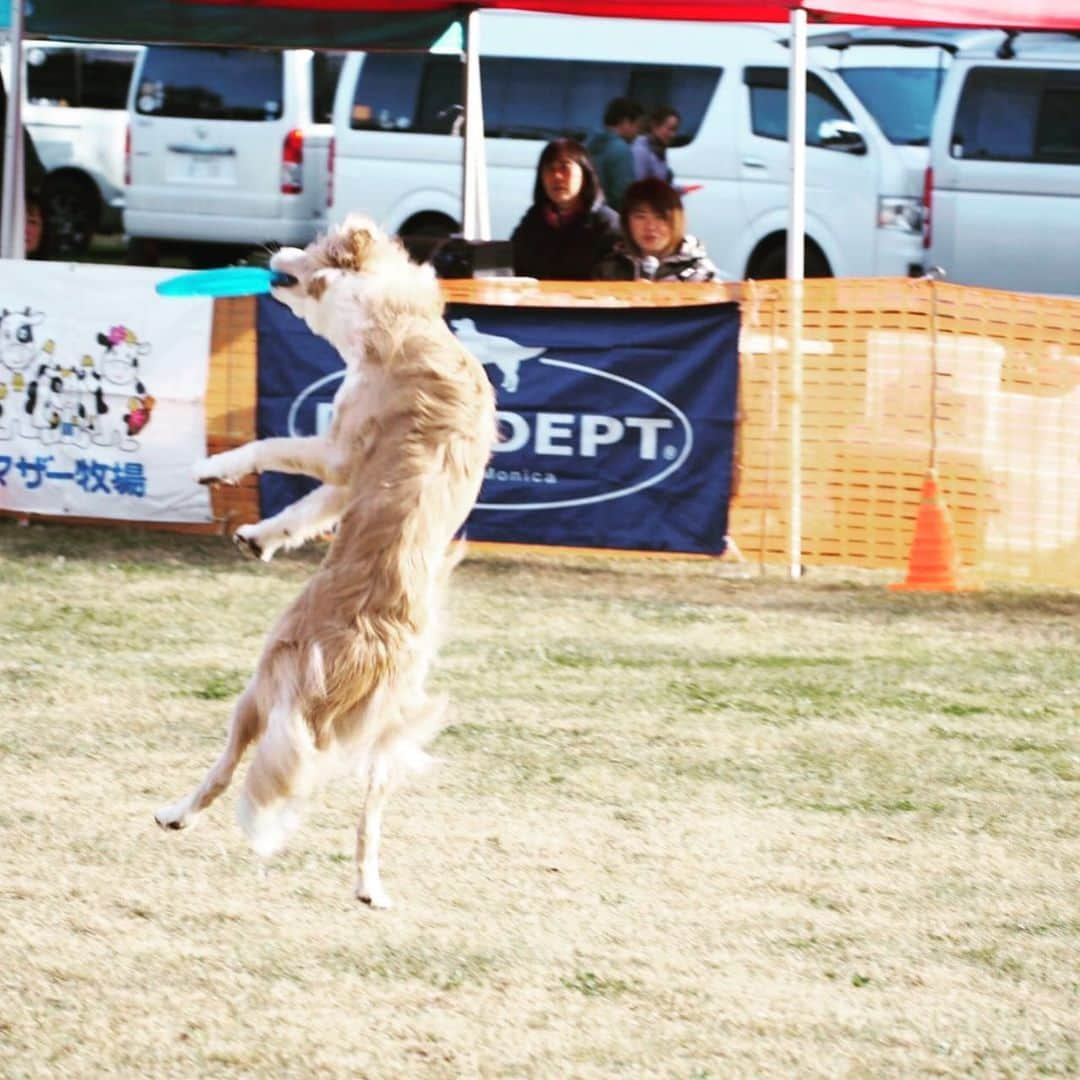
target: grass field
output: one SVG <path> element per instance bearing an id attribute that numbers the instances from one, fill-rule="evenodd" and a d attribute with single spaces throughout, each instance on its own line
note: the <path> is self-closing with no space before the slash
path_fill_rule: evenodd
<path id="1" fill-rule="evenodd" d="M 328 790 L 292 847 L 264 870 L 242 844 L 228 794 L 189 835 L 156 830 L 151 810 L 191 787 L 218 751 L 231 701 L 249 674 L 271 618 L 298 589 L 321 555 L 316 549 L 263 566 L 242 562 L 225 540 L 3 522 L 0 528 L 0 1069 L 3 1077 L 702 1077 L 1062 1076 L 1080 1071 L 1079 595 L 999 590 L 957 597 L 893 595 L 865 575 L 740 579 L 715 563 L 478 554 L 460 567 L 453 584 L 451 629 L 434 682 L 454 699 L 457 723 L 434 744 L 441 766 L 394 797 L 385 824 L 383 877 L 398 906 L 376 913 L 350 900 L 355 788 Z"/>

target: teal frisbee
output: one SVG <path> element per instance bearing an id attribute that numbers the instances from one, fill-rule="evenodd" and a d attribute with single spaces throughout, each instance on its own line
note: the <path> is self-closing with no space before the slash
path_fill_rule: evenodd
<path id="1" fill-rule="evenodd" d="M 265 293 L 269 292 L 274 285 L 287 286 L 297 283 L 293 275 L 260 267 L 229 267 L 181 274 L 159 282 L 154 289 L 159 295 L 169 297 L 232 297 Z"/>

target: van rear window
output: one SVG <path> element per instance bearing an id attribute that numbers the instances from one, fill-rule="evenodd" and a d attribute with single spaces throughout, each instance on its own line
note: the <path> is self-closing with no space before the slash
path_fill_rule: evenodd
<path id="1" fill-rule="evenodd" d="M 35 44 L 26 51 L 27 99 L 30 104 L 80 108 L 126 110 L 128 90 L 136 56 L 135 51 L 95 46 L 56 47 Z"/>
<path id="2" fill-rule="evenodd" d="M 606 103 L 616 96 L 630 96 L 649 111 L 661 105 L 674 105 L 683 116 L 677 146 L 693 141 L 721 76 L 720 68 L 524 58 L 484 57 L 481 62 L 486 134 L 495 138 L 548 140 L 566 135 L 580 139 L 600 128 Z M 379 53 L 365 56 L 354 96 L 351 123 L 353 129 L 438 134 L 458 132 L 464 109 L 463 84 L 464 66 L 456 55 Z"/>
<path id="3" fill-rule="evenodd" d="M 1080 72 L 1054 69 L 977 67 L 968 72 L 961 94 L 950 145 L 952 156 L 973 160 L 991 160 L 1053 164 L 1080 164 Z"/>
<path id="4" fill-rule="evenodd" d="M 146 115 L 213 120 L 273 121 L 283 116 L 284 59 L 281 53 L 246 49 L 166 47 L 151 47 L 147 51 L 135 96 L 135 112 Z"/>

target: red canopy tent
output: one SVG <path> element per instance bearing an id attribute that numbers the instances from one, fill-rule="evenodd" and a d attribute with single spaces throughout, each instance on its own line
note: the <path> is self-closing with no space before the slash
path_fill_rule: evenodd
<path id="1" fill-rule="evenodd" d="M 1080 29 L 1080 0 L 950 0 L 746 0 L 480 0 L 465 4 L 451 0 L 298 0 L 200 0 L 204 2 L 235 6 L 288 8 L 315 11 L 378 11 L 395 12 L 482 8 L 523 10 L 591 16 L 713 21 L 788 22 L 792 11 L 805 11 L 812 21 L 905 25 L 925 25 L 1056 30 Z"/>

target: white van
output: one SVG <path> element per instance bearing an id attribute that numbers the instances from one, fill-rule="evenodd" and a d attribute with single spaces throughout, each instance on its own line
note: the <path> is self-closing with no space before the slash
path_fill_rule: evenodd
<path id="1" fill-rule="evenodd" d="M 151 262 L 162 246 L 182 246 L 198 264 L 219 262 L 230 253 L 263 244 L 304 245 L 325 227 L 331 106 L 342 54 L 271 50 L 169 46 L 149 46 L 135 71 L 130 94 L 129 180 L 123 221 L 133 261 Z"/>
<path id="2" fill-rule="evenodd" d="M 939 265 L 954 282 L 1020 291 L 1080 295 L 1080 42 L 1073 35 L 1023 34 L 1005 39 L 1000 49 L 960 58 L 946 79 L 934 128 L 926 187 L 928 265 Z"/>
<path id="3" fill-rule="evenodd" d="M 42 194 L 49 255 L 67 257 L 84 253 L 96 232 L 120 232 L 124 195 L 124 156 L 127 99 L 133 69 L 143 47 L 117 44 L 77 44 L 31 40 L 24 42 L 25 74 L 25 99 L 23 120 L 47 173 Z"/>
<path id="4" fill-rule="evenodd" d="M 581 138 L 599 125 L 608 99 L 627 94 L 647 108 L 670 103 L 682 112 L 679 145 L 668 154 L 678 183 L 703 185 L 686 199 L 690 230 L 704 241 L 715 263 L 733 278 L 783 275 L 789 177 L 786 133 L 788 53 L 784 28 L 682 23 L 487 12 L 480 16 L 481 63 L 493 236 L 507 238 L 531 201 L 536 165 L 544 142 L 564 134 Z M 945 34 L 919 41 L 920 48 L 861 43 L 856 30 L 812 49 L 808 107 L 807 274 L 812 275 L 903 275 L 921 270 L 921 191 L 934 100 L 956 43 Z M 343 69 L 334 109 L 335 171 L 330 219 L 337 221 L 354 209 L 366 211 L 421 250 L 426 236 L 451 234 L 459 230 L 461 177 L 460 128 L 462 71 L 461 56 L 434 51 L 424 54 L 353 54 Z M 887 31 L 877 31 L 872 40 L 889 40 Z"/>

